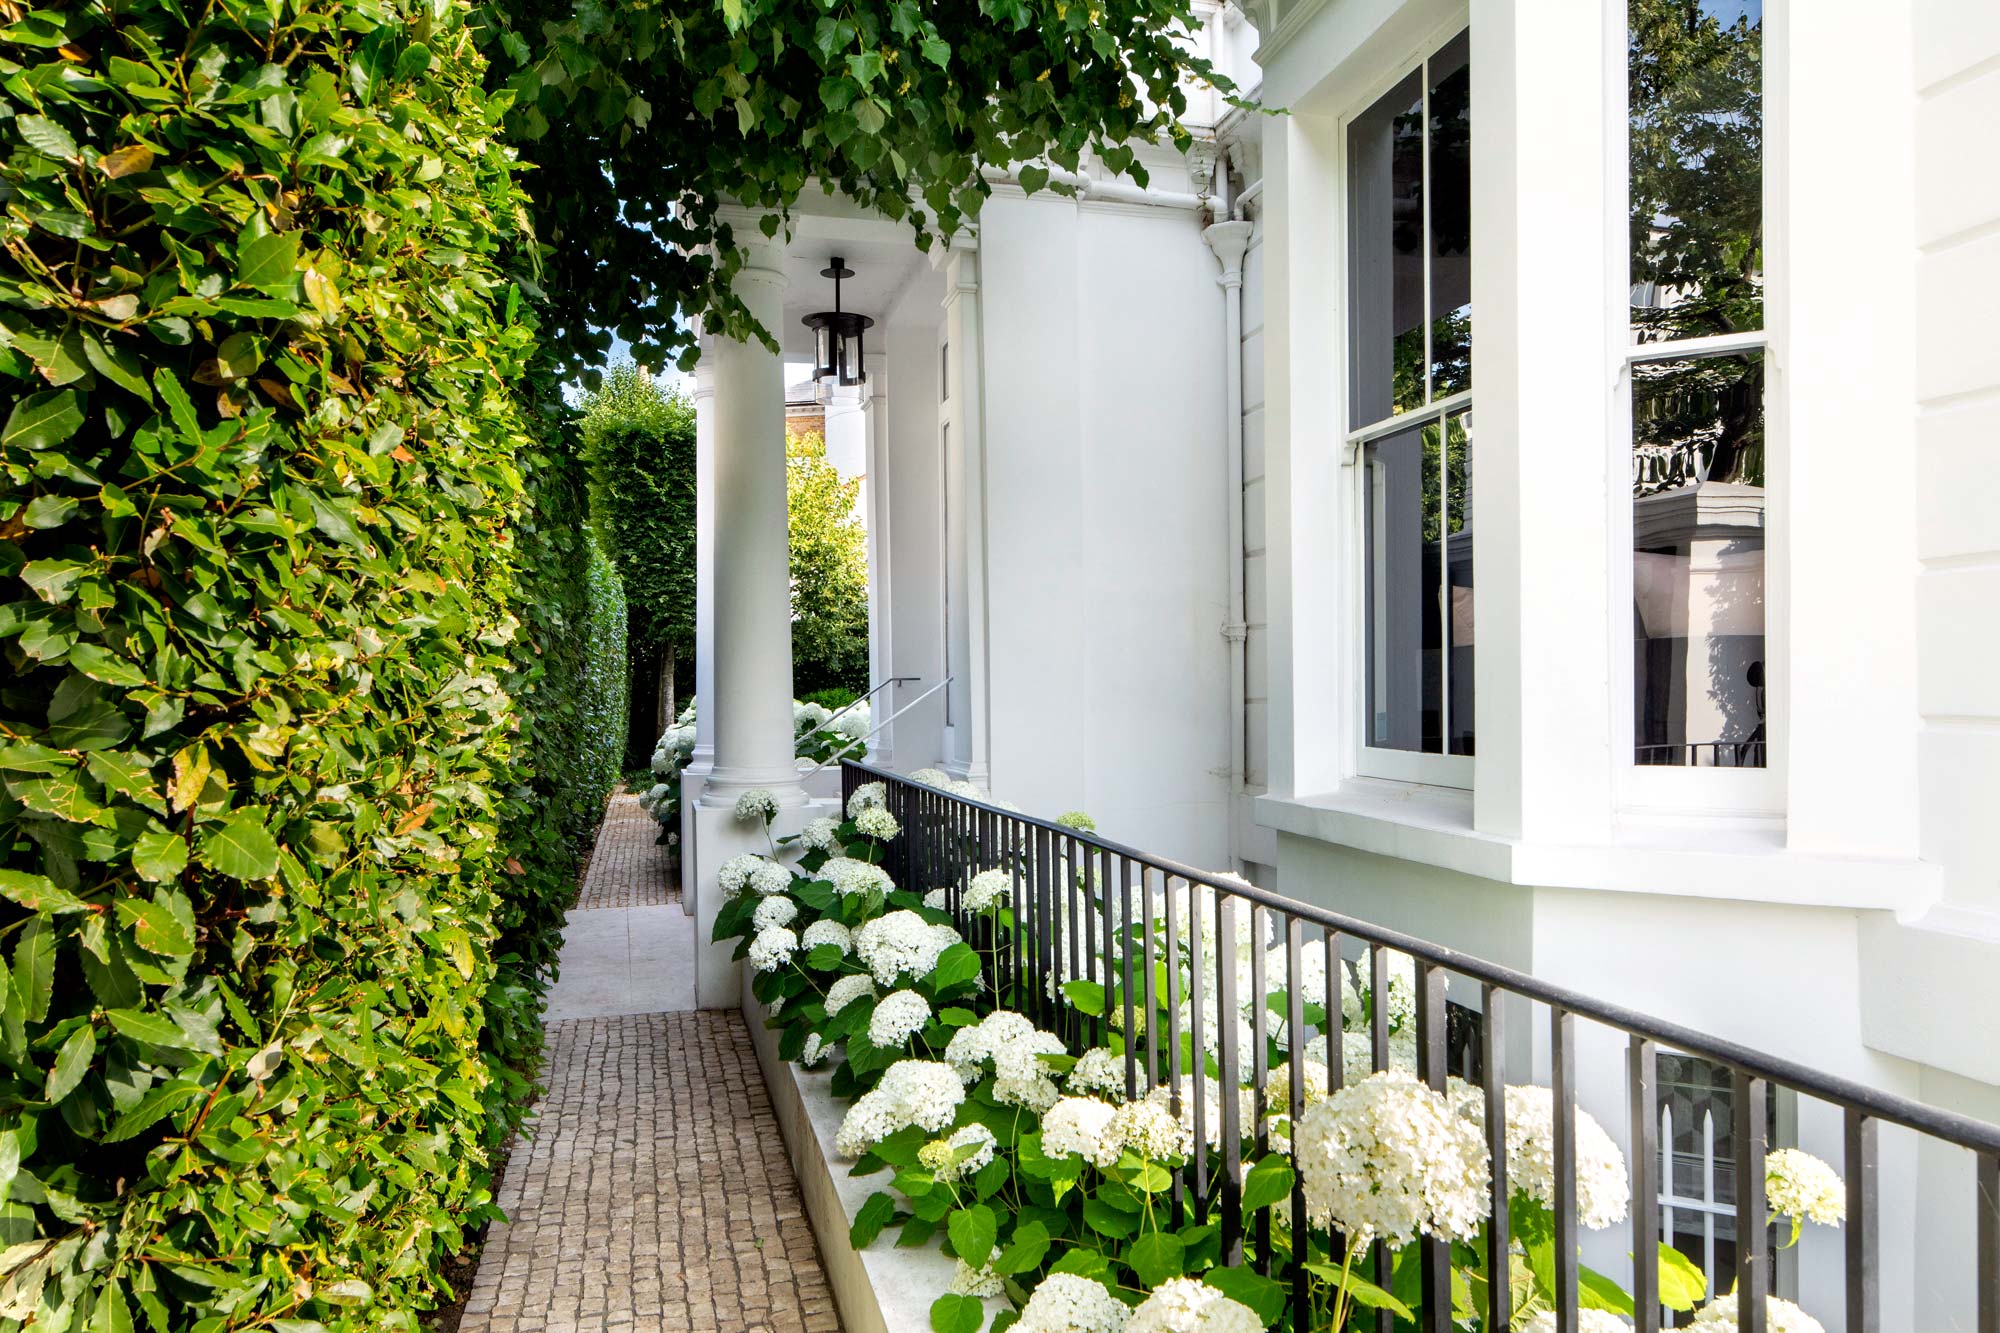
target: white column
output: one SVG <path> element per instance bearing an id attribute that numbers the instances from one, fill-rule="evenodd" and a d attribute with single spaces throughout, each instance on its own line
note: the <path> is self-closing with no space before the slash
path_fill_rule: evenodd
<path id="1" fill-rule="evenodd" d="M 692 395 L 696 418 L 697 564 L 696 589 L 696 744 L 682 777 L 680 813 L 682 907 L 686 914 L 699 916 L 701 891 L 696 862 L 696 806 L 713 766 L 715 656 L 714 651 L 714 536 L 715 359 L 711 354 L 712 340 L 702 341 L 702 357 L 693 371 L 694 388 Z"/>
<path id="2" fill-rule="evenodd" d="M 950 441 L 945 460 L 950 529 L 946 576 L 950 580 L 949 667 L 955 678 L 950 688 L 953 742 L 944 767 L 964 779 L 984 787 L 989 783 L 984 426 L 977 239 L 960 233 L 943 260 L 947 291 L 943 302 L 951 383 Z"/>
<path id="3" fill-rule="evenodd" d="M 713 718 L 714 763 L 706 783 L 705 803 L 733 802 L 745 790 L 768 787 L 786 805 L 804 801 L 794 758 L 783 363 L 762 341 L 716 337 L 714 349 L 714 678 L 702 711 Z M 727 217 L 748 259 L 735 278 L 735 290 L 759 323 L 775 333 L 782 326 L 784 285 L 782 243 L 764 238 L 752 216 Z"/>
<path id="4" fill-rule="evenodd" d="M 878 353 L 866 356 L 867 410 L 863 428 L 865 474 L 860 496 L 867 532 L 870 686 L 876 685 L 895 673 L 892 648 L 892 625 L 889 589 L 890 527 L 889 451 L 887 435 L 888 405 L 886 377 L 887 356 Z M 871 761 L 885 766 L 893 764 L 893 728 L 878 734 L 870 749 Z M 897 705 L 898 691 L 892 688 L 884 690 L 872 701 L 873 714 L 877 723 L 888 716 Z"/>

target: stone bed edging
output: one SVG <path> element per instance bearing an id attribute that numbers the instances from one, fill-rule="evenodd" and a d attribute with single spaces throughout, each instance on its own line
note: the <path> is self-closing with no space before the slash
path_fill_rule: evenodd
<path id="1" fill-rule="evenodd" d="M 949 1289 L 956 1265 L 931 1241 L 914 1248 L 896 1247 L 892 1227 L 864 1251 L 855 1251 L 847 1237 L 850 1225 L 869 1195 L 888 1188 L 889 1172 L 856 1179 L 836 1156 L 832 1144 L 846 1108 L 829 1092 L 831 1074 L 803 1069 L 778 1057 L 778 1033 L 765 1028 L 766 1007 L 749 995 L 746 984 L 743 1010 L 845 1333 L 930 1333 L 929 1306 Z M 1008 1303 L 996 1298 L 985 1301 L 989 1320 Z"/>

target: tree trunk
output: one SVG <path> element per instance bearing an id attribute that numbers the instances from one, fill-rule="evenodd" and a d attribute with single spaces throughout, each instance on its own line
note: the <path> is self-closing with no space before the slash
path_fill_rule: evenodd
<path id="1" fill-rule="evenodd" d="M 670 643 L 662 649 L 662 663 L 658 687 L 659 729 L 662 733 L 676 721 L 678 712 L 675 696 L 675 651 Z"/>

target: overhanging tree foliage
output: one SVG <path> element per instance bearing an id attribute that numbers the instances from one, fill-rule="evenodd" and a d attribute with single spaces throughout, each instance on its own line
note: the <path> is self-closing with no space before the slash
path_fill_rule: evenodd
<path id="1" fill-rule="evenodd" d="M 814 183 L 910 224 L 921 247 L 975 217 L 991 188 L 980 169 L 1019 169 L 1022 186 L 1069 191 L 1049 178 L 1049 164 L 1074 172 L 1091 153 L 1108 169 L 1146 182 L 1132 142 L 1189 138 L 1180 121 L 1188 79 L 1225 83 L 1180 37 L 1198 27 L 1190 0 L 943 0 L 853 0 L 836 7 L 771 0 L 615 5 L 596 0 L 520 0 L 484 10 L 492 83 L 516 96 L 507 131 L 530 165 L 536 233 L 547 248 L 543 334 L 548 354 L 572 370 L 600 364 L 616 332 L 644 365 L 692 359 L 691 315 L 741 336 L 753 327 L 728 286 L 741 254 L 725 246 L 713 262 L 709 246 L 727 234 L 716 209 L 732 199 L 766 210 L 786 210 Z"/>

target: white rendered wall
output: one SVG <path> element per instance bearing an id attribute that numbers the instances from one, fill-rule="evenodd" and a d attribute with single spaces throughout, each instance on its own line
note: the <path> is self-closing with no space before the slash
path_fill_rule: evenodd
<path id="1" fill-rule="evenodd" d="M 875 577 L 891 602 L 889 651 L 881 673 L 919 678 L 884 693 L 899 705 L 916 700 L 941 680 L 943 653 L 943 579 L 940 485 L 938 310 L 935 301 L 913 297 L 897 307 L 885 333 L 889 381 L 893 388 L 884 414 L 885 438 L 875 446 L 887 454 L 888 543 L 875 546 L 885 568 Z M 895 765 L 906 772 L 943 761 L 943 698 L 934 693 L 893 724 L 890 731 Z M 893 708 L 877 703 L 875 717 L 884 718 Z"/>
<path id="2" fill-rule="evenodd" d="M 979 258 L 985 393 L 985 590 L 992 785 L 996 794 L 1036 812 L 1087 809 L 1110 837 L 1202 864 L 1221 865 L 1227 853 L 1227 680 L 1222 625 L 1227 616 L 1221 356 L 1222 296 L 1196 214 L 1180 209 L 1091 204 L 1001 191 L 982 210 Z"/>

